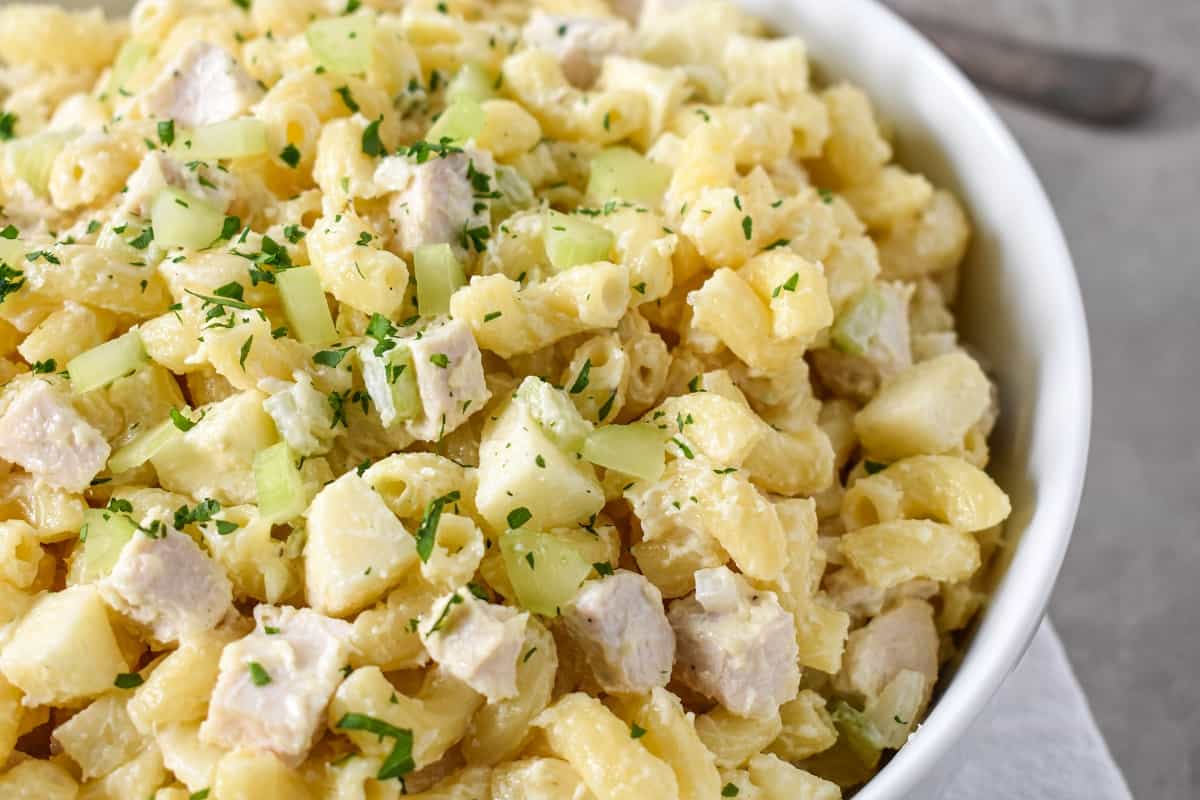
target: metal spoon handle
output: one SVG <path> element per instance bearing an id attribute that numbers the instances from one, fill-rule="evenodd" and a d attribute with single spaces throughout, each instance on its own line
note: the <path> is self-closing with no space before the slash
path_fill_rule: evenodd
<path id="1" fill-rule="evenodd" d="M 1131 120 L 1149 108 L 1154 71 L 1142 61 L 1122 56 L 1086 53 L 1033 44 L 1019 39 L 977 30 L 918 14 L 904 13 L 905 17 L 934 42 L 974 80 L 1010 97 L 1088 122 L 1115 124 Z"/>

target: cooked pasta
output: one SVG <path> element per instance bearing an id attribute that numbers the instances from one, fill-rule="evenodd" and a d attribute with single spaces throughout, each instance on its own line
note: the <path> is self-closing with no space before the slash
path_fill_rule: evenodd
<path id="1" fill-rule="evenodd" d="M 987 597 L 983 569 L 1000 542 L 1009 499 L 985 471 L 997 393 L 984 369 L 957 341 L 951 308 L 971 230 L 955 196 L 894 162 L 889 134 L 860 88 L 814 83 L 803 39 L 766 37 L 761 24 L 722 0 L 662 2 L 415 0 L 139 0 L 127 22 L 40 5 L 0 8 L 0 590 L 0 796 L 43 798 L 557 800 L 830 800 L 868 779 L 924 715 L 942 664 Z"/>

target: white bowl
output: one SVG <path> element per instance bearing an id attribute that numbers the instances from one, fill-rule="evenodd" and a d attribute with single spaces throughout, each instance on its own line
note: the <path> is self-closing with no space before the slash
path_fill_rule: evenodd
<path id="1" fill-rule="evenodd" d="M 1002 416 L 992 439 L 992 473 L 1012 498 L 1013 512 L 1006 531 L 1015 544 L 1001 567 L 995 592 L 961 664 L 947 682 L 926 721 L 886 767 L 856 795 L 856 800 L 881 800 L 905 797 L 919 788 L 933 796 L 959 765 L 950 751 L 1021 658 L 1042 617 L 1070 538 L 1084 479 L 1090 423 L 1091 381 L 1087 330 L 1078 284 L 1062 231 L 1036 175 L 1007 129 L 974 87 L 935 47 L 889 10 L 870 0 L 740 0 L 741 5 L 780 32 L 804 37 L 820 74 L 827 79 L 845 79 L 864 88 L 897 134 L 899 160 L 960 194 L 976 228 L 959 301 L 960 327 L 970 345 L 985 356 L 1000 385 Z"/>

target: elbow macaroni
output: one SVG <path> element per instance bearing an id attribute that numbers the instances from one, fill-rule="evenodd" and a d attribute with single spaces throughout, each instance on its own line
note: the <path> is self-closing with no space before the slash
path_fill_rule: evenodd
<path id="1" fill-rule="evenodd" d="M 90 13 L 18 4 L 0 10 L 0 58 L 10 73 L 0 106 L 0 757 L 0 795 L 63 797 L 375 798 L 583 800 L 840 797 L 835 759 L 857 757 L 831 707 L 862 660 L 891 613 L 919 599 L 933 626 L 904 639 L 933 670 L 986 601 L 984 567 L 1001 545 L 1010 500 L 986 472 L 997 391 L 979 363 L 959 346 L 951 310 L 971 226 L 955 196 L 894 162 L 887 128 L 859 88 L 815 83 L 801 38 L 764 38 L 761 24 L 721 0 L 649 4 L 632 29 L 602 0 L 390 4 L 260 0 L 248 5 L 139 0 L 127 24 Z M 769 592 L 803 669 L 799 695 L 758 718 L 740 717 L 678 678 L 695 654 L 681 652 L 654 687 L 603 697 L 589 649 L 558 616 L 583 583 L 635 572 L 653 614 L 697 591 L 697 571 L 734 567 L 752 593 Z M 130 606 L 181 610 L 227 595 L 216 625 L 164 643 Z M 148 585 L 123 561 L 176 541 L 204 567 L 164 559 Z M 227 684 L 246 694 L 244 732 L 212 734 Z M 225 744 L 283 726 L 302 745 L 296 753 Z M 508 676 L 517 693 L 490 701 L 479 690 Z M 264 624 L 309 614 L 319 631 Z M 55 756 L 28 736 L 41 725 L 49 729 Z M 712 611 L 710 638 L 718 653 L 726 636 Z M 229 663 L 258 643 L 263 662 Z M 868 308 L 874 295 L 896 299 L 877 317 Z M 199 136 L 217 156 L 190 155 Z"/>

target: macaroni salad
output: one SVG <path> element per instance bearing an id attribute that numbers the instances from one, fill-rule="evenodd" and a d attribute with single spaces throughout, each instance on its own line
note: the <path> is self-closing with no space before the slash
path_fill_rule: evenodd
<path id="1" fill-rule="evenodd" d="M 0 8 L 0 797 L 72 800 L 385 800 L 403 795 L 440 800 L 830 800 L 867 780 L 919 724 L 943 665 L 985 599 L 983 568 L 999 545 L 1010 502 L 984 470 L 996 409 L 994 385 L 957 339 L 951 307 L 970 230 L 956 197 L 901 167 L 865 93 L 848 84 L 814 85 L 801 39 L 766 37 L 762 23 L 720 0 L 410 0 L 140 0 L 128 20 L 17 3 Z"/>

